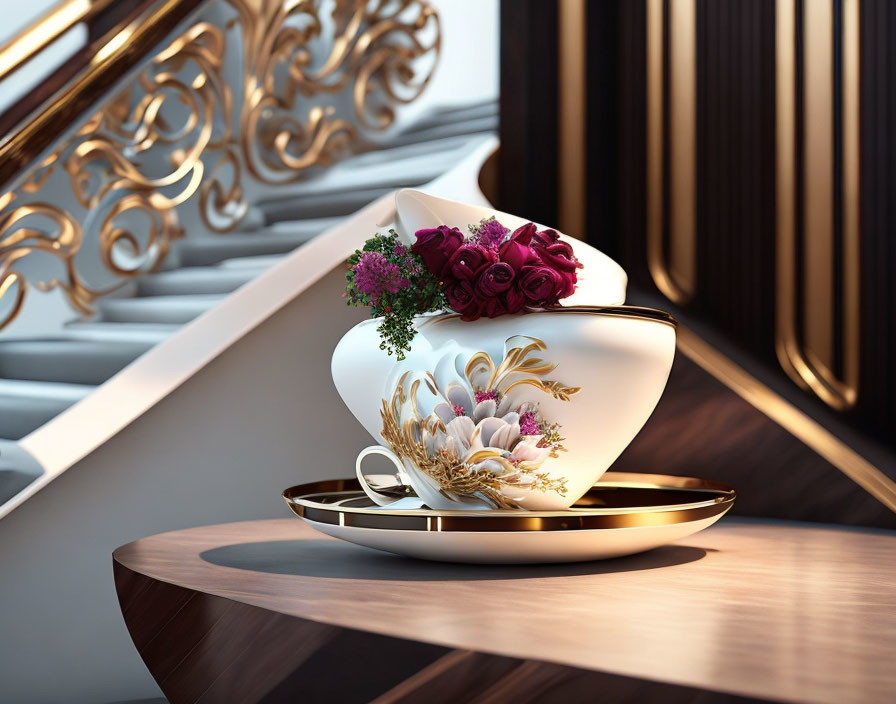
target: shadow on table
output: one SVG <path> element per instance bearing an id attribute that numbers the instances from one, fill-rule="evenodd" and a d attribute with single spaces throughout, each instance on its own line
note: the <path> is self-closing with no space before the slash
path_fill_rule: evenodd
<path id="1" fill-rule="evenodd" d="M 221 566 L 264 573 L 314 577 L 398 581 L 435 581 L 517 579 L 572 576 L 648 570 L 689 563 L 703 558 L 708 550 L 692 546 L 670 545 L 628 557 L 580 563 L 532 565 L 478 565 L 432 562 L 397 556 L 342 542 L 321 539 L 256 542 L 223 546 L 203 552 L 200 557 L 207 562 Z"/>

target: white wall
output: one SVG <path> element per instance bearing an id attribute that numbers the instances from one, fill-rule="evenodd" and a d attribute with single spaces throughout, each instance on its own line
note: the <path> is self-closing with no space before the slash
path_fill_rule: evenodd
<path id="1" fill-rule="evenodd" d="M 234 345 L 151 410 L 2 520 L 0 533 L 0 702 L 22 704 L 57 702 L 90 704 L 155 696 L 159 693 L 129 638 L 119 611 L 113 583 L 111 553 L 119 545 L 150 534 L 196 525 L 291 515 L 279 495 L 286 487 L 317 478 L 351 476 L 357 451 L 372 441 L 341 403 L 330 379 L 329 364 L 332 349 L 343 333 L 366 315 L 363 310 L 347 307 L 341 297 L 343 274 L 341 266 Z"/>
<path id="2" fill-rule="evenodd" d="M 430 0 L 439 12 L 443 30 L 443 50 L 442 61 L 428 89 L 430 99 L 437 104 L 440 100 L 447 104 L 463 104 L 497 99 L 499 92 L 499 0 Z"/>

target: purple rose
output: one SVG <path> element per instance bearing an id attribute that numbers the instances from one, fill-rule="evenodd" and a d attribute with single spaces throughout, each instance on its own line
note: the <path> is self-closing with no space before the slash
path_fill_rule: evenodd
<path id="1" fill-rule="evenodd" d="M 574 269 L 572 272 L 562 271 L 557 272 L 561 279 L 562 283 L 558 296 L 558 298 L 565 298 L 571 295 L 575 290 L 577 280 L 577 276 Z"/>
<path id="2" fill-rule="evenodd" d="M 461 279 L 449 283 L 445 288 L 445 293 L 448 303 L 452 310 L 461 314 L 463 320 L 475 320 L 479 318 L 481 314 L 482 303 L 480 298 L 476 294 L 470 281 L 465 279 Z"/>
<path id="3" fill-rule="evenodd" d="M 513 286 L 504 293 L 504 300 L 507 312 L 513 314 L 521 312 L 526 305 L 527 301 L 525 296 L 518 286 Z"/>
<path id="4" fill-rule="evenodd" d="M 544 307 L 556 304 L 560 293 L 563 287 L 563 281 L 560 275 L 552 268 L 545 266 L 527 266 L 522 270 L 519 280 L 519 287 L 529 303 L 540 307 Z"/>
<path id="5" fill-rule="evenodd" d="M 499 297 L 489 297 L 484 300 L 482 306 L 482 315 L 491 318 L 497 317 L 508 312 L 504 301 Z"/>
<path id="6" fill-rule="evenodd" d="M 537 232 L 533 235 L 532 246 L 534 247 L 543 246 L 547 246 L 555 242 L 559 241 L 559 234 L 554 229 L 547 229 L 542 231 Z"/>
<path id="7" fill-rule="evenodd" d="M 516 275 L 515 270 L 508 264 L 504 262 L 497 262 L 491 264 L 485 268 L 478 278 L 476 285 L 476 289 L 479 294 L 485 297 L 494 297 L 504 292 L 510 288 Z"/>
<path id="8" fill-rule="evenodd" d="M 464 243 L 464 235 L 459 229 L 441 225 L 435 228 L 420 229 L 415 233 L 417 240 L 410 249 L 422 258 L 428 270 L 435 276 L 440 277 L 450 256 Z"/>
<path id="9" fill-rule="evenodd" d="M 522 245 L 528 246 L 531 242 L 537 231 L 535 224 L 530 222 L 518 228 L 510 235 L 509 240 Z"/>
<path id="10" fill-rule="evenodd" d="M 530 265 L 539 264 L 540 260 L 536 251 L 529 244 L 517 240 L 512 237 L 500 246 L 498 251 L 500 260 L 507 263 L 517 272 L 521 270 L 523 266 Z M 518 230 L 513 234 L 515 235 L 520 231 Z"/>
<path id="11" fill-rule="evenodd" d="M 574 255 L 572 247 L 566 242 L 558 241 L 545 246 L 534 246 L 535 249 L 543 263 L 559 271 L 575 272 L 576 269 L 582 267 Z"/>
<path id="12" fill-rule="evenodd" d="M 495 255 L 482 245 L 476 244 L 464 244 L 456 249 L 448 260 L 443 272 L 443 277 L 451 276 L 457 279 L 473 280 L 484 266 L 495 259 Z"/>

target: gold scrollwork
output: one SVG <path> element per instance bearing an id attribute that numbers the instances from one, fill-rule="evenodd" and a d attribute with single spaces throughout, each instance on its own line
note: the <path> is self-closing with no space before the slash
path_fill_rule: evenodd
<path id="1" fill-rule="evenodd" d="M 439 16 L 425 0 L 219 0 L 205 19 L 198 20 L 157 53 L 138 77 L 89 118 L 66 143 L 30 170 L 17 190 L 0 195 L 0 331 L 13 320 L 22 308 L 29 279 L 40 289 L 59 288 L 78 312 L 88 315 L 96 298 L 110 292 L 127 279 L 159 267 L 182 232 L 177 208 L 195 198 L 202 222 L 212 233 L 226 233 L 238 225 L 249 209 L 244 179 L 248 175 L 262 184 L 288 184 L 360 145 L 363 130 L 385 130 L 395 119 L 395 105 L 413 101 L 428 84 L 440 52 Z M 23 260 L 45 253 L 61 261 L 63 273 L 51 279 L 22 273 Z M 95 243 L 103 280 L 86 282 L 74 259 Z M 223 22 L 218 18 L 229 13 L 235 17 Z M 69 195 L 57 206 L 60 191 Z"/>
<path id="2" fill-rule="evenodd" d="M 344 92 L 350 88 L 354 117 L 360 127 L 375 130 L 387 129 L 395 120 L 394 104 L 408 103 L 417 98 L 429 82 L 440 51 L 439 17 L 425 0 L 379 0 L 373 4 L 348 0 L 335 0 L 328 25 L 321 18 L 320 3 L 309 0 L 227 0 L 237 11 L 243 28 L 243 51 L 246 77 L 241 120 L 241 149 L 249 172 L 262 183 L 287 183 L 300 179 L 307 168 L 328 163 L 358 140 L 358 127 L 347 118 L 338 116 L 335 105 L 313 105 L 305 116 L 295 114 L 300 100 Z M 332 39 L 327 47 L 319 46 L 329 25 Z M 430 56 L 427 69 L 419 73 L 417 63 Z"/>
<path id="3" fill-rule="evenodd" d="M 34 169 L 17 192 L 9 192 L 0 199 L 0 300 L 7 298 L 0 315 L 0 330 L 22 310 L 28 279 L 14 267 L 42 252 L 60 261 L 63 275 L 38 279 L 34 285 L 41 290 L 60 289 L 76 312 L 90 314 L 95 300 L 117 288 L 126 279 L 157 268 L 166 258 L 172 242 L 183 235 L 174 209 L 195 194 L 203 177 L 202 155 L 213 139 L 216 115 L 231 110 L 229 87 L 221 80 L 221 58 L 224 49 L 223 32 L 214 25 L 200 21 L 156 55 L 135 82 L 84 123 L 73 138 Z M 95 241 L 105 272 L 103 281 L 88 283 L 76 264 L 76 258 L 87 241 Z M 23 202 L 21 196 L 34 196 L 48 188 L 63 189 L 62 174 L 75 203 L 67 209 L 46 202 L 47 197 L 33 202 Z M 100 224 L 85 231 L 85 224 L 94 219 Z"/>
<path id="4" fill-rule="evenodd" d="M 83 313 L 89 312 L 91 303 L 98 293 L 86 287 L 80 280 L 74 268 L 74 257 L 81 245 L 82 231 L 80 224 L 68 213 L 53 205 L 42 202 L 14 205 L 15 194 L 7 193 L 0 197 L 0 295 L 0 302 L 4 302 L 4 309 L 0 310 L 0 328 L 4 327 L 19 313 L 24 302 L 28 282 L 25 275 L 15 270 L 14 266 L 24 258 L 38 254 L 46 254 L 62 263 L 63 276 L 35 283 L 42 290 L 60 288 L 74 308 Z"/>

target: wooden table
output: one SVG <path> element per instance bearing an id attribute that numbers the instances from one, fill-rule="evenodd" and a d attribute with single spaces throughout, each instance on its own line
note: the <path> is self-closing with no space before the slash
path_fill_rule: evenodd
<path id="1" fill-rule="evenodd" d="M 720 524 L 681 543 L 638 556 L 603 562 L 553 566 L 507 567 L 449 565 L 399 558 L 330 539 L 292 518 L 204 527 L 147 537 L 114 552 L 115 581 L 124 618 L 137 649 L 172 704 L 187 702 L 370 701 L 481 702 L 572 701 L 741 701 L 745 698 L 831 703 L 896 701 L 896 534 L 795 523 L 724 519 Z"/>

